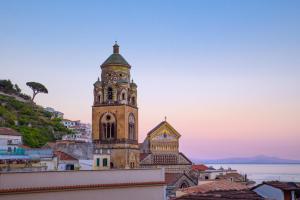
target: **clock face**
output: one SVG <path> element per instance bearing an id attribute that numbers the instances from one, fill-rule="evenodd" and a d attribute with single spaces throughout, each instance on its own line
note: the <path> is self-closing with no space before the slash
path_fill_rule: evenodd
<path id="1" fill-rule="evenodd" d="M 118 78 L 117 79 L 117 74 L 113 72 L 109 72 L 107 73 L 106 74 L 106 78 L 108 82 L 116 82 Z"/>
<path id="2" fill-rule="evenodd" d="M 105 83 L 116 83 L 117 81 L 128 82 L 129 82 L 129 77 L 127 73 L 123 72 L 107 71 L 106 71 L 104 75 L 103 79 Z"/>

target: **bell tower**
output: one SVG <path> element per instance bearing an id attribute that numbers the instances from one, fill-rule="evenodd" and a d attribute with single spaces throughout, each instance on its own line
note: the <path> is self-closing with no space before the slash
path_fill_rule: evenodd
<path id="1" fill-rule="evenodd" d="M 94 143 L 95 149 L 100 149 L 109 150 L 111 153 L 111 159 L 110 166 L 113 168 L 135 168 L 139 167 L 138 127 L 137 89 L 137 86 L 131 79 L 130 73 L 131 67 L 119 52 L 119 46 L 116 41 L 113 47 L 113 54 L 108 57 L 101 66 L 101 79 L 98 79 L 94 84 L 94 102 L 92 108 L 92 138 Z"/>

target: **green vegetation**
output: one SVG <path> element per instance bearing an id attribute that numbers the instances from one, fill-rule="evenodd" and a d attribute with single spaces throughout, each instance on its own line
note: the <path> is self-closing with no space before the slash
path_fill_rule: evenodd
<path id="1" fill-rule="evenodd" d="M 0 80 L 0 91 L 4 93 L 17 96 L 23 98 L 25 100 L 30 100 L 31 98 L 31 97 L 21 92 L 21 90 L 17 84 L 11 84 L 13 83 L 9 80 Z"/>
<path id="2" fill-rule="evenodd" d="M 5 127 L 9 127 L 14 129 L 18 131 L 22 134 L 24 144 L 33 147 L 39 147 L 43 146 L 46 142 L 53 141 L 57 139 L 61 139 L 62 135 L 73 133 L 63 126 L 60 119 L 51 119 L 51 113 L 47 112 L 41 107 L 31 103 L 32 102 L 22 102 L 17 100 L 13 97 L 6 96 L 4 95 L 0 95 L 0 126 Z"/>

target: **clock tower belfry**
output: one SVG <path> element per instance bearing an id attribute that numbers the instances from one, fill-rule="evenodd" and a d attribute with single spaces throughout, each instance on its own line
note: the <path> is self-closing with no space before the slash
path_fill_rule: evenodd
<path id="1" fill-rule="evenodd" d="M 130 73 L 131 66 L 128 63 L 119 52 L 119 46 L 116 42 L 113 48 L 113 54 L 107 58 L 101 66 L 101 81 L 99 78 L 94 84 L 94 102 L 92 108 L 92 137 L 95 149 L 109 150 L 111 154 L 110 166 L 113 168 L 134 168 L 139 167 L 138 127 L 137 89 L 137 85 L 131 80 Z"/>

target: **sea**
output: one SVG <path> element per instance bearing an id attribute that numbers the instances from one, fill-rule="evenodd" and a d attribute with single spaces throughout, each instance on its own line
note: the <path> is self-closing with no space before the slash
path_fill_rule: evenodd
<path id="1" fill-rule="evenodd" d="M 216 169 L 220 169 L 218 168 L 223 167 L 225 169 L 229 168 L 237 170 L 239 173 L 243 174 L 247 174 L 248 179 L 255 181 L 257 185 L 258 184 L 264 181 L 272 181 L 274 180 L 292 182 L 300 182 L 300 164 L 206 164 L 207 166 L 211 166 L 215 168 Z"/>

